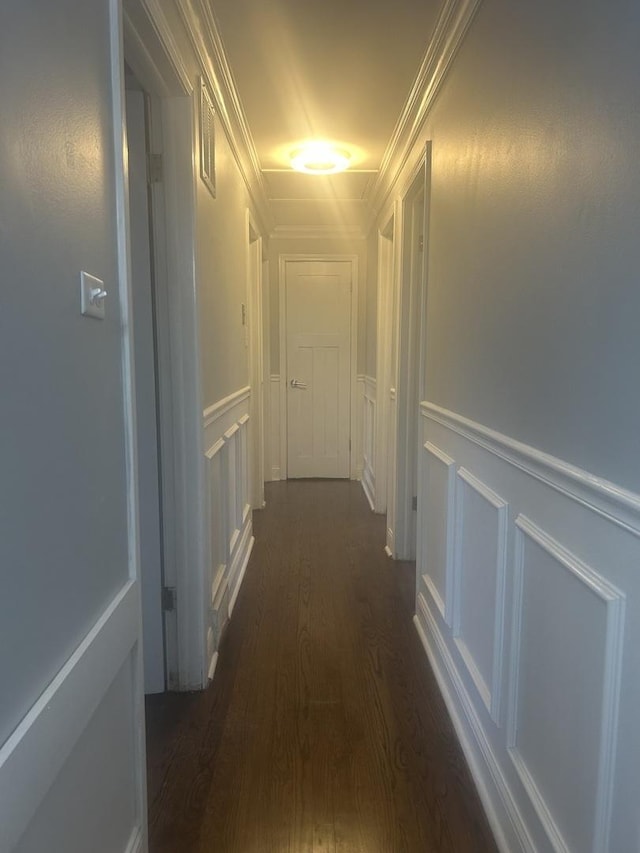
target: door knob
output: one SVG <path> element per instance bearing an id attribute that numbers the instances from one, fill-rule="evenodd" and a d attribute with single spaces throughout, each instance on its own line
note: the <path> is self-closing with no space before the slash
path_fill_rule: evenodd
<path id="1" fill-rule="evenodd" d="M 305 389 L 308 387 L 307 383 L 301 381 L 296 379 L 291 379 L 290 384 L 292 388 Z"/>

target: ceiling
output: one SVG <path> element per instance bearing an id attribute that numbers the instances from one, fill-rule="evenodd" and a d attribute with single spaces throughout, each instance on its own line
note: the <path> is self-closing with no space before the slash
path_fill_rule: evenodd
<path id="1" fill-rule="evenodd" d="M 277 230 L 327 228 L 332 221 L 353 230 L 362 225 L 366 194 L 380 167 L 383 155 L 420 67 L 436 23 L 441 0 L 325 0 L 320 4 L 303 0 L 209 0 L 248 123 L 264 178 Z M 352 153 L 350 170 L 335 176 L 308 176 L 291 171 L 288 156 L 297 144 L 312 137 L 334 141 Z"/>

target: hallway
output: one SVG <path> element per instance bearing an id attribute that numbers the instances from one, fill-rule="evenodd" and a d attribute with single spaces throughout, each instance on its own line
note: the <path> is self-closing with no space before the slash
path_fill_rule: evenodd
<path id="1" fill-rule="evenodd" d="M 378 853 L 437 851 L 495 851 L 493 840 L 438 688 L 411 620 L 415 609 L 413 563 L 393 563 L 383 554 L 384 518 L 371 513 L 359 483 L 344 481 L 292 481 L 266 484 L 267 509 L 254 514 L 256 543 L 234 613 L 225 635 L 214 682 L 204 694 L 162 694 L 147 699 L 150 853 L 247 853 L 331 851 Z"/>

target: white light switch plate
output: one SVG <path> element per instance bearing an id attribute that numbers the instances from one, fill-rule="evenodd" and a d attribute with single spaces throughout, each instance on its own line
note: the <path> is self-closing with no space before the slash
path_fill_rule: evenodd
<path id="1" fill-rule="evenodd" d="M 104 288 L 104 282 L 86 272 L 81 271 L 81 314 L 101 320 L 105 320 L 105 298 L 107 294 Z"/>

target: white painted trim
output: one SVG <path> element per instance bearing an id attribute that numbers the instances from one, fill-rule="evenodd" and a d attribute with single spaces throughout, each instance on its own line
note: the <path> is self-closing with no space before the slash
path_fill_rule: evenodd
<path id="1" fill-rule="evenodd" d="M 593 851 L 608 851 L 614 790 L 614 775 L 618 725 L 618 712 L 621 683 L 625 604 L 625 594 L 573 554 L 525 516 L 519 515 L 516 521 L 516 548 L 511 662 L 509 669 L 509 702 L 507 722 L 507 748 L 512 761 L 554 849 L 560 852 L 571 853 L 544 799 L 517 748 L 518 698 L 520 677 L 521 633 L 524 580 L 524 545 L 527 538 L 539 546 L 604 602 L 606 610 L 606 629 L 602 715 L 599 750 L 599 761 Z"/>
<path id="2" fill-rule="evenodd" d="M 202 0 L 176 0 L 186 31 L 217 108 L 217 114 L 227 137 L 231 150 L 252 202 L 263 234 L 271 234 L 272 220 L 265 183 L 256 150 L 229 64 L 221 36 L 210 5 Z"/>
<path id="3" fill-rule="evenodd" d="M 141 68 L 145 78 L 140 80 L 155 96 L 162 97 L 161 113 L 164 177 L 162 185 L 164 216 L 163 240 L 155 240 L 156 253 L 162 247 L 162 262 L 157 264 L 159 356 L 159 379 L 162 385 L 163 413 L 161 427 L 164 562 L 165 582 L 176 585 L 178 602 L 174 630 L 167 630 L 167 637 L 176 636 L 176 649 L 167 648 L 167 677 L 169 689 L 187 690 L 202 687 L 206 682 L 206 638 L 202 605 L 205 586 L 206 529 L 203 509 L 205 492 L 204 474 L 201 463 L 202 453 L 201 392 L 195 244 L 196 175 L 193 163 L 196 121 L 192 96 L 193 88 L 184 62 L 179 59 L 180 50 L 157 0 L 128 0 L 127 37 L 127 59 L 138 74 Z"/>
<path id="4" fill-rule="evenodd" d="M 445 622 L 451 627 L 453 619 L 454 560 L 454 539 L 456 520 L 456 461 L 431 442 L 427 441 L 424 445 L 424 449 L 434 458 L 447 468 L 446 521 L 446 552 L 445 575 L 445 598 L 444 603 L 432 580 L 426 573 L 423 577 Z"/>
<path id="5" fill-rule="evenodd" d="M 130 839 L 125 849 L 125 853 L 141 853 L 145 848 L 145 830 L 140 826 L 136 826 L 131 833 Z"/>
<path id="6" fill-rule="evenodd" d="M 387 505 L 389 474 L 390 396 L 386 391 L 395 380 L 391 375 L 392 371 L 391 336 L 393 320 L 394 268 L 394 248 L 393 237 L 388 235 L 394 224 L 394 215 L 392 209 L 385 227 L 378 232 L 377 303 L 377 327 L 376 382 L 380 382 L 381 394 L 377 395 L 375 473 L 376 478 L 375 511 L 381 513 L 387 512 Z"/>
<path id="7" fill-rule="evenodd" d="M 129 633 L 124 623 L 118 624 L 123 633 L 121 644 L 110 636 L 113 647 L 97 646 L 103 655 L 102 666 L 98 666 L 90 673 L 81 665 L 78 656 L 72 656 L 63 669 L 65 684 L 59 686 L 64 704 L 68 706 L 75 692 L 89 695 L 92 707 L 88 714 L 88 704 L 79 703 L 78 713 L 84 713 L 84 726 L 80 726 L 80 717 L 76 717 L 73 732 L 76 742 L 93 712 L 132 649 L 132 675 L 133 773 L 135 793 L 135 819 L 142 829 L 143 845 L 147 845 L 147 796 L 144 679 L 142 632 L 142 603 L 140 597 L 140 551 L 136 406 L 133 324 L 133 303 L 131 279 L 128 161 L 126 130 L 126 107 L 124 71 L 124 28 L 121 0 L 109 0 L 109 40 L 114 169 L 118 286 L 121 316 L 121 344 L 126 482 L 128 560 L 128 574 L 132 585 L 130 598 L 127 585 L 98 620 L 80 648 L 82 656 L 116 611 L 120 602 L 130 601 L 132 610 L 126 611 Z M 41 743 L 35 765 L 30 767 L 25 755 L 24 765 L 14 768 L 15 775 L 25 771 L 33 773 L 39 766 L 40 784 L 53 770 L 53 758 L 45 761 L 46 747 Z M 67 708 L 46 735 L 51 739 L 63 742 L 74 714 Z M 18 782 L 15 777 L 11 780 L 17 791 L 23 793 L 27 786 Z M 48 726 L 52 723 L 51 704 L 47 708 Z M 72 747 L 67 741 L 68 755 Z M 0 801 L 7 801 L 0 792 Z"/>
<path id="8" fill-rule="evenodd" d="M 56 778 L 107 690 L 133 650 L 139 638 L 140 614 L 139 584 L 131 578 L 102 613 L 85 638 L 2 746 L 0 750 L 0 850 L 12 850 L 24 832 L 38 807 Z M 142 696 L 142 684 L 139 680 L 133 689 Z M 136 762 L 144 755 L 136 744 Z M 139 813 L 136 820 L 146 821 L 146 813 Z M 136 740 L 140 731 L 135 718 Z M 137 790 L 138 797 L 145 794 Z"/>
<path id="9" fill-rule="evenodd" d="M 223 437 L 227 443 L 233 436 L 241 429 L 238 421 L 229 427 L 223 434 Z"/>
<path id="10" fill-rule="evenodd" d="M 501 692 L 504 664 L 507 551 L 508 521 L 508 504 L 497 494 L 465 468 L 460 467 L 456 476 L 497 510 L 498 521 L 496 535 L 496 576 L 495 611 L 491 685 L 490 690 L 481 676 L 465 643 L 460 639 L 462 560 L 462 541 L 464 526 L 464 487 L 456 488 L 456 525 L 454 550 L 453 621 L 452 627 L 454 640 L 489 712 L 496 725 L 500 725 Z"/>
<path id="11" fill-rule="evenodd" d="M 219 652 L 216 650 L 212 656 L 209 666 L 208 673 L 208 680 L 209 682 L 213 681 L 219 657 Z"/>
<path id="12" fill-rule="evenodd" d="M 421 66 L 383 156 L 380 169 L 367 199 L 371 210 L 370 228 L 385 205 L 417 142 L 425 121 L 455 56 L 462 43 L 482 0 L 445 0 Z"/>
<path id="13" fill-rule="evenodd" d="M 256 538 L 250 534 L 250 528 L 247 524 L 243 537 L 243 542 L 240 547 L 239 553 L 243 554 L 242 561 L 237 573 L 237 578 L 233 590 L 232 590 L 228 608 L 228 616 L 231 618 L 235 605 L 246 571 Z M 248 539 L 246 545 L 243 543 Z"/>
<path id="14" fill-rule="evenodd" d="M 359 428 L 360 446 L 358 450 L 360 462 L 359 471 L 363 489 L 371 509 L 375 512 L 376 496 L 376 452 L 377 436 L 376 432 L 377 422 L 376 378 L 363 374 L 358 376 L 358 384 L 360 388 L 359 397 L 361 423 Z"/>
<path id="15" fill-rule="evenodd" d="M 503 853 L 538 853 L 492 747 L 485 733 L 475 708 L 468 694 L 437 623 L 430 611 L 424 596 L 420 592 L 417 602 L 417 613 L 413 621 L 437 681 L 464 753 L 499 850 Z"/>
<path id="16" fill-rule="evenodd" d="M 316 225 L 317 226 L 306 226 L 284 225 L 274 226 L 269 236 L 273 239 L 332 239 L 339 238 L 343 239 L 347 238 L 352 239 L 366 239 L 366 229 L 362 227 L 347 227 Z"/>
<path id="17" fill-rule="evenodd" d="M 270 391 L 269 395 L 270 405 L 270 443 L 269 441 L 271 481 L 279 481 L 281 477 L 280 452 L 281 444 L 280 401 L 279 397 L 280 391 L 280 374 L 270 374 Z"/>
<path id="18" fill-rule="evenodd" d="M 224 415 L 237 405 L 248 399 L 251 394 L 251 390 L 250 386 L 245 386 L 206 408 L 203 412 L 203 426 L 206 428 L 212 425 Z"/>
<path id="19" fill-rule="evenodd" d="M 320 261 L 325 262 L 349 262 L 351 266 L 351 303 L 350 366 L 351 375 L 350 388 L 350 424 L 351 450 L 349 467 L 351 480 L 357 478 L 357 467 L 354 436 L 357 425 L 357 363 L 358 341 L 358 256 L 354 254 L 304 254 L 282 253 L 278 257 L 279 275 L 279 333 L 280 355 L 280 477 L 287 480 L 288 455 L 287 450 L 287 339 L 286 316 L 286 264 L 290 262 Z"/>
<path id="20" fill-rule="evenodd" d="M 420 443 L 418 414 L 423 382 L 423 361 L 427 278 L 426 255 L 426 243 L 421 254 L 418 250 L 420 234 L 424 237 L 426 224 L 422 222 L 430 187 L 430 146 L 426 145 L 422 151 L 410 175 L 405 193 L 398 203 L 398 211 L 394 219 L 395 276 L 394 280 L 395 296 L 391 337 L 397 341 L 394 356 L 396 366 L 394 382 L 397 390 L 395 458 L 395 497 L 394 502 L 395 556 L 405 559 L 415 558 L 417 549 L 416 517 L 412 507 L 414 495 L 413 482 L 418 464 L 417 456 Z"/>
<path id="21" fill-rule="evenodd" d="M 262 277 L 263 269 L 262 257 L 263 251 L 263 240 L 251 211 L 247 208 L 245 216 L 246 283 L 248 314 L 248 365 L 250 386 L 252 390 L 249 402 L 249 408 L 251 420 L 248 437 L 248 452 L 247 456 L 249 492 L 251 507 L 258 509 L 264 507 L 265 411 L 264 394 L 264 369 L 263 322 L 265 303 L 269 301 L 265 297 Z"/>
<path id="22" fill-rule="evenodd" d="M 376 401 L 377 387 L 377 382 L 376 378 L 368 375 L 362 375 L 362 380 L 365 385 L 365 396 L 374 401 Z"/>
<path id="23" fill-rule="evenodd" d="M 205 456 L 211 461 L 225 445 L 224 437 L 221 437 L 214 442 L 205 452 Z"/>
<path id="24" fill-rule="evenodd" d="M 640 537 L 640 496 L 537 449 L 508 437 L 469 419 L 424 400 L 421 404 L 421 411 L 425 417 L 446 427 L 508 462 L 533 477 L 607 519 L 612 523 Z"/>
<path id="25" fill-rule="evenodd" d="M 184 93 L 190 95 L 194 88 L 173 32 L 158 0 L 140 0 L 143 7 L 167 58 L 170 63 L 173 74 L 180 83 Z"/>

